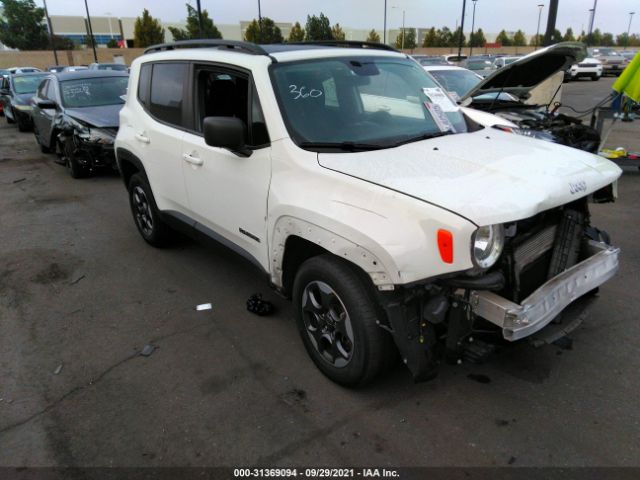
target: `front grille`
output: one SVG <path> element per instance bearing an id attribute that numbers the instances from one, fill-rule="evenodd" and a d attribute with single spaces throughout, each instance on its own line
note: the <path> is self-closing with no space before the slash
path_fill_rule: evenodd
<path id="1" fill-rule="evenodd" d="M 506 244 L 500 265 L 506 280 L 505 289 L 499 293 L 515 302 L 520 302 L 549 279 L 572 266 L 578 261 L 583 233 L 587 215 L 583 206 L 578 204 L 577 208 L 564 207 L 548 211 L 526 220 L 515 223 L 516 234 Z"/>
<path id="2" fill-rule="evenodd" d="M 577 66 L 584 68 L 594 68 L 598 66 L 598 64 L 586 63 L 581 63 Z"/>

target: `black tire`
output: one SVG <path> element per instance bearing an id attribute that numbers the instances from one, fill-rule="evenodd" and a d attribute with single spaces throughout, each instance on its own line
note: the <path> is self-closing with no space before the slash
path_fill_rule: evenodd
<path id="1" fill-rule="evenodd" d="M 63 152 L 66 166 L 71 177 L 75 179 L 79 179 L 84 178 L 88 175 L 88 170 L 84 166 L 80 164 L 75 154 L 75 148 L 72 137 L 67 137 L 63 145 Z"/>
<path id="2" fill-rule="evenodd" d="M 600 77 L 599 75 L 598 77 L 597 73 L 595 76 L 594 74 L 591 78 L 592 81 L 599 81 Z"/>
<path id="3" fill-rule="evenodd" d="M 10 124 L 14 124 L 15 122 L 16 121 L 12 118 L 10 118 L 7 114 L 6 119 L 7 123 Z"/>
<path id="4" fill-rule="evenodd" d="M 303 263 L 296 275 L 293 288 L 293 299 L 298 329 L 305 347 L 313 361 L 323 374 L 336 383 L 350 387 L 364 386 L 373 380 L 392 363 L 394 347 L 390 335 L 378 325 L 381 315 L 372 298 L 366 285 L 354 266 L 330 254 L 326 254 L 312 258 Z M 344 332 L 350 330 L 346 325 L 350 326 L 352 338 L 346 338 Z M 308 306 L 322 304 L 321 308 L 313 309 Z M 328 290 L 319 290 L 328 286 L 332 292 L 326 296 Z M 325 314 L 321 314 L 322 306 L 327 306 Z M 337 310 L 342 312 L 336 317 Z M 313 337 L 322 337 L 319 341 Z"/>
<path id="5" fill-rule="evenodd" d="M 130 178 L 128 186 L 129 198 L 130 205 L 135 224 L 140 234 L 146 242 L 155 247 L 165 247 L 171 244 L 175 236 L 173 230 L 162 220 L 150 187 L 145 177 L 141 173 L 136 173 Z"/>

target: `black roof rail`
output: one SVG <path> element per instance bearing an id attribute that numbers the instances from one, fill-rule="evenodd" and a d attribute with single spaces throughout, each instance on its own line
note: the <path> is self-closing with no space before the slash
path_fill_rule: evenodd
<path id="1" fill-rule="evenodd" d="M 398 50 L 388 45 L 380 43 L 364 41 L 346 40 L 322 40 L 318 41 L 291 42 L 286 45 L 311 45 L 335 47 L 347 48 L 351 48 L 374 49 L 398 52 Z"/>
<path id="2" fill-rule="evenodd" d="M 168 43 L 154 45 L 145 49 L 144 54 L 163 51 L 172 50 L 179 48 L 213 48 L 234 50 L 257 55 L 270 55 L 263 48 L 256 44 L 249 42 L 231 40 L 213 39 L 196 39 L 192 40 L 185 40 Z"/>

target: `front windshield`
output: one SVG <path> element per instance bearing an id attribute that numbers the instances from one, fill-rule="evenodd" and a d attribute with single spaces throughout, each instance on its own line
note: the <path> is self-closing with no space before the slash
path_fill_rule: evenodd
<path id="1" fill-rule="evenodd" d="M 62 100 L 65 107 L 70 108 L 95 107 L 102 106 L 123 104 L 124 102 L 121 97 L 126 93 L 128 76 L 118 77 L 88 78 L 69 80 L 61 82 L 61 86 Z"/>
<path id="2" fill-rule="evenodd" d="M 489 61 L 480 60 L 482 61 L 472 61 L 467 63 L 466 67 L 471 70 L 478 70 L 491 69 L 493 64 Z"/>
<path id="3" fill-rule="evenodd" d="M 454 92 L 458 99 L 462 97 L 482 80 L 478 75 L 468 70 L 459 69 L 461 70 L 434 70 L 429 72 L 444 89 L 453 94 Z"/>
<path id="4" fill-rule="evenodd" d="M 35 93 L 39 85 L 43 79 L 47 75 L 31 75 L 27 76 L 13 76 L 13 83 L 14 89 L 17 94 L 22 94 Z"/>
<path id="5" fill-rule="evenodd" d="M 323 143 L 341 144 L 348 143 L 366 144 L 370 146 L 387 147 L 430 136 L 468 131 L 463 115 L 453 101 L 445 95 L 439 85 L 415 62 L 404 58 L 384 57 L 344 57 L 306 61 L 279 63 L 272 66 L 272 79 L 288 129 L 292 137 L 299 145 L 313 148 Z"/>

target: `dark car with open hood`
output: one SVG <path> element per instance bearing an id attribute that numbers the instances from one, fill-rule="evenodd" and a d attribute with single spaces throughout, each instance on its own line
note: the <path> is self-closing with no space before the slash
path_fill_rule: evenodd
<path id="1" fill-rule="evenodd" d="M 8 124 L 12 124 L 16 123 L 20 132 L 28 131 L 32 125 L 32 106 L 30 101 L 41 81 L 50 75 L 47 73 L 26 73 L 22 74 L 11 74 L 0 78 L 0 102 Z"/>
<path id="2" fill-rule="evenodd" d="M 57 152 L 60 163 L 67 166 L 72 177 L 81 178 L 101 168 L 115 168 L 115 161 L 113 145 L 119 124 L 119 112 L 124 103 L 123 97 L 127 91 L 128 77 L 127 72 L 86 70 L 81 72 L 64 72 L 50 77 L 40 85 L 33 100 L 34 135 L 43 152 Z"/>

